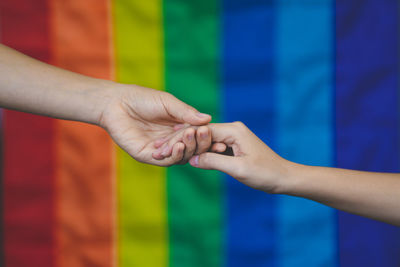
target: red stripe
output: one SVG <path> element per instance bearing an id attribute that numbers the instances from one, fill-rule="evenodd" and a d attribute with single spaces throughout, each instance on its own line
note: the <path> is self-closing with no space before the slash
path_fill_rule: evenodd
<path id="1" fill-rule="evenodd" d="M 5 110 L 4 119 L 4 204 L 5 262 L 7 267 L 18 266 L 53 266 L 54 261 L 53 244 L 53 226 L 54 222 L 53 201 L 54 158 L 53 133 L 53 119 Z M 50 58 L 48 21 L 49 15 L 47 0 L 2 0 L 0 4 L 0 11 L 1 39 L 4 44 L 45 62 L 49 62 Z"/>

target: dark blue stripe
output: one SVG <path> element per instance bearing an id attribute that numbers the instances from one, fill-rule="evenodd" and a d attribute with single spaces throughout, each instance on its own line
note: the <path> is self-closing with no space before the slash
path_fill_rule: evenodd
<path id="1" fill-rule="evenodd" d="M 223 5 L 223 56 L 224 112 L 224 120 L 228 122 L 238 120 L 242 121 L 257 135 L 274 149 L 274 97 L 273 74 L 274 49 L 273 45 L 274 17 L 274 1 L 251 0 L 247 1 L 237 0 L 224 0 Z M 274 224 L 275 210 L 275 198 L 262 192 L 251 189 L 239 183 L 232 178 L 227 177 L 227 242 L 226 246 L 227 260 L 227 266 L 275 266 L 275 228 Z"/>
<path id="2" fill-rule="evenodd" d="M 398 85 L 397 76 L 399 71 L 397 61 L 398 39 L 398 1 L 388 0 L 339 0 L 336 5 L 336 36 L 337 40 L 336 77 L 336 94 L 337 108 L 336 115 L 337 157 L 336 161 L 338 167 L 370 171 L 399 172 L 399 153 L 398 96 Z M 345 213 L 339 212 L 339 235 L 340 261 L 342 266 L 400 266 L 400 229 L 389 225 Z"/>

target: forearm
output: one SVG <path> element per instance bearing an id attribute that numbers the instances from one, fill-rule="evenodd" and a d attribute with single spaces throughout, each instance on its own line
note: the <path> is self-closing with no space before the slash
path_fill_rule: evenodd
<path id="1" fill-rule="evenodd" d="M 0 45 L 0 106 L 6 108 L 63 119 L 80 121 L 97 124 L 101 114 L 101 110 L 107 101 L 111 82 L 92 78 L 67 71 L 52 66 L 35 60 L 7 47 Z"/>
<path id="2" fill-rule="evenodd" d="M 286 185 L 283 189 L 282 193 L 310 199 L 344 211 L 382 221 L 392 224 L 400 226 L 400 174 L 364 172 L 332 168 L 316 167 L 293 164 Z"/>

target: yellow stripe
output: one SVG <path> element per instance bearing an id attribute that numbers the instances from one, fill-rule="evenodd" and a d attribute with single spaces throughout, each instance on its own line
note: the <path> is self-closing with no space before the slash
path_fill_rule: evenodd
<path id="1" fill-rule="evenodd" d="M 142 164 L 135 161 L 119 148 L 117 154 L 118 204 L 119 212 L 118 233 L 118 248 L 119 266 L 164 266 L 168 263 L 167 238 L 165 170 L 161 168 Z M 162 5 L 161 0 L 132 1 L 126 0 L 114 0 L 113 4 L 116 59 L 116 77 L 118 81 L 125 83 L 131 83 L 158 89 L 163 89 L 163 64 Z"/>

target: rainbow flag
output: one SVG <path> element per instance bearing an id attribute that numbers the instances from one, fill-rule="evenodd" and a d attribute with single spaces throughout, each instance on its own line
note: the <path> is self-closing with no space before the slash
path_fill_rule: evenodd
<path id="1" fill-rule="evenodd" d="M 388 172 L 400 172 L 399 18 L 400 2 L 392 0 L 187 0 L 0 0 L 0 42 L 47 63 L 86 75 L 165 90 L 213 117 L 214 122 L 241 120 L 273 149 L 287 159 L 306 164 Z M 185 166 L 162 168 L 137 163 L 114 144 L 105 131 L 92 125 L 52 119 L 3 109 L 1 124 L 2 156 L 0 265 L 8 267 L 25 266 L 57 267 L 156 266 L 210 267 L 217 266 L 275 266 L 284 267 L 307 266 L 400 266 L 400 229 L 392 226 L 338 211 L 304 199 L 268 194 L 251 189 L 218 172 L 200 170 Z"/>

